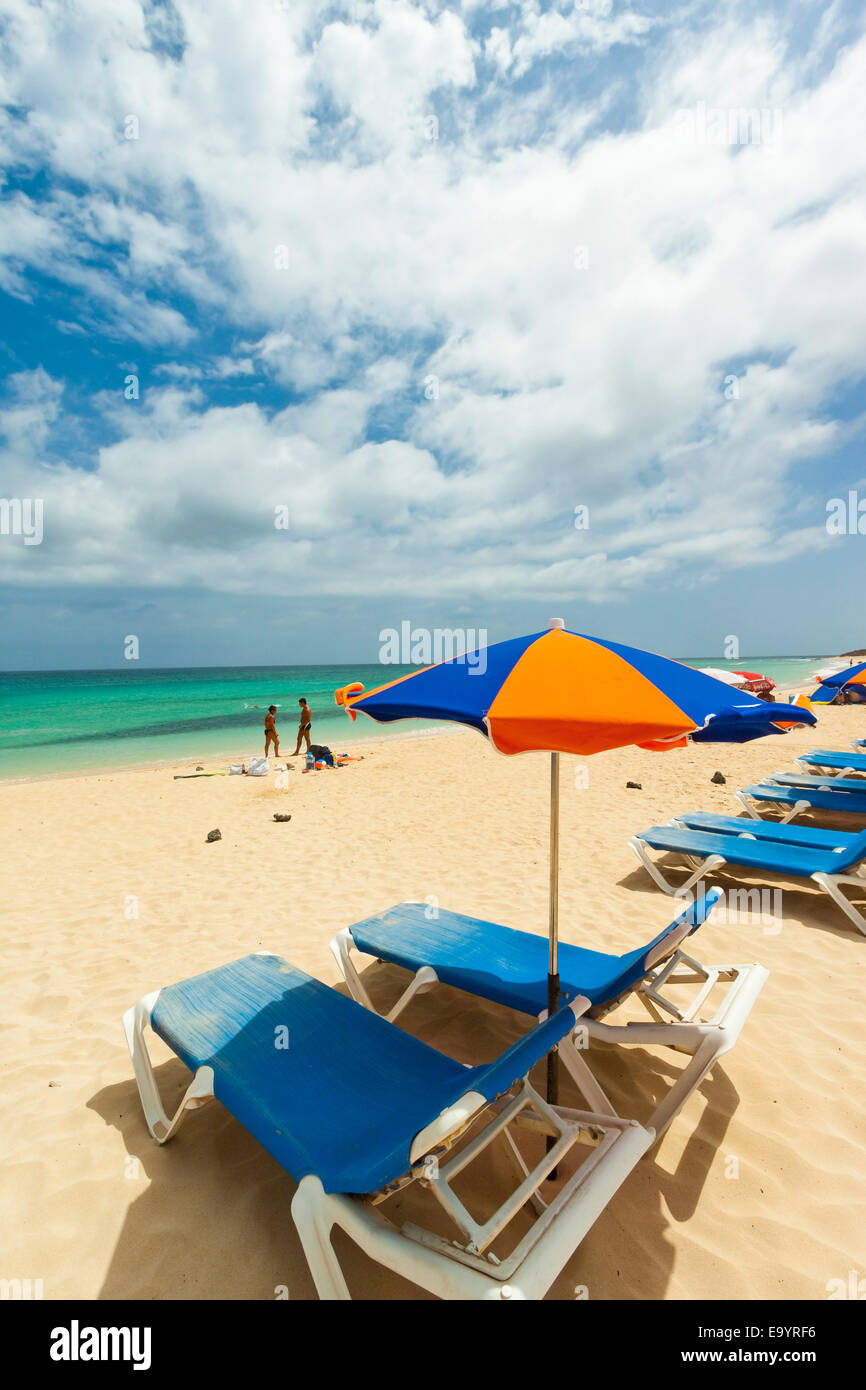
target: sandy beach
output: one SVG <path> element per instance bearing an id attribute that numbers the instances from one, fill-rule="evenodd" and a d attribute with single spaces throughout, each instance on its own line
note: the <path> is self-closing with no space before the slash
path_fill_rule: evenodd
<path id="1" fill-rule="evenodd" d="M 6 887 L 2 939 L 2 1275 L 42 1280 L 46 1299 L 273 1299 L 278 1287 L 301 1301 L 316 1296 L 290 1216 L 292 1180 L 217 1102 L 189 1117 L 175 1141 L 161 1149 L 147 1135 L 120 1024 L 121 1014 L 139 995 L 254 951 L 272 949 L 329 984 L 340 980 L 327 943 L 338 929 L 402 900 L 435 898 L 440 905 L 544 934 L 547 923 L 547 758 L 542 754 L 503 759 L 471 732 L 388 740 L 365 744 L 363 762 L 308 776 L 297 758 L 285 788 L 269 778 L 218 777 L 176 781 L 166 768 L 0 785 Z M 616 1195 L 549 1292 L 560 1301 L 584 1285 L 591 1299 L 826 1299 L 829 1282 L 866 1269 L 866 1053 L 863 991 L 866 941 L 818 891 L 785 887 L 782 929 L 760 922 L 706 925 L 694 950 L 706 963 L 759 960 L 772 972 L 741 1038 Z M 675 905 L 654 887 L 627 845 L 628 835 L 689 808 L 735 813 L 734 790 L 790 765 L 799 750 L 844 746 L 866 733 L 866 715 L 855 709 L 827 709 L 817 729 L 745 745 L 691 748 L 662 755 L 629 748 L 588 759 L 588 786 L 578 785 L 576 758 L 563 758 L 561 935 L 570 942 L 618 952 L 646 941 L 676 915 Z M 465 1062 L 491 1058 L 527 1028 L 526 1018 L 443 987 L 416 1000 L 400 1021 L 408 1030 Z M 623 1112 L 641 1118 L 679 1064 L 637 1048 L 623 1061 L 606 1051 L 598 1072 Z M 356 1298 L 426 1296 L 344 1244 L 349 1284 Z M 183 1065 L 156 1039 L 151 1052 L 168 1109 L 189 1079 Z M 368 962 L 367 980 L 377 1002 L 395 997 L 405 977 L 396 968 Z M 728 784 L 710 783 L 718 768 Z M 221 842 L 204 840 L 218 826 Z"/>

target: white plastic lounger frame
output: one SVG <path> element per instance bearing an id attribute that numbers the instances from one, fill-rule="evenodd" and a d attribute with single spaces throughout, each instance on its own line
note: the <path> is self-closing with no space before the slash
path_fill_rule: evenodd
<path id="1" fill-rule="evenodd" d="M 666 850 L 661 853 L 678 854 L 694 870 L 681 884 L 674 884 L 663 874 L 657 862 L 651 859 L 647 845 L 635 836 L 628 842 L 655 883 L 666 893 L 672 896 L 683 896 L 704 876 L 727 864 L 727 859 L 716 852 L 703 858 L 690 853 Z M 843 886 L 856 886 L 866 891 L 866 879 L 862 863 L 854 874 L 830 874 L 825 871 L 816 871 L 809 876 L 809 880 L 817 884 L 843 912 L 862 934 L 866 935 L 866 916 L 842 891 Z M 732 843 L 741 838 L 756 840 L 757 836 L 746 831 L 741 835 L 730 835 Z M 732 863 L 736 869 L 736 855 L 731 854 Z M 794 884 L 808 881 L 794 877 Z"/>
<path id="2" fill-rule="evenodd" d="M 808 774 L 814 774 L 816 769 L 820 767 L 828 778 L 847 778 L 863 776 L 862 768 L 858 768 L 853 766 L 840 768 L 821 763 L 804 761 L 803 758 L 797 758 L 794 765 L 802 772 Z M 864 779 L 864 787 L 866 787 L 866 779 Z"/>
<path id="3" fill-rule="evenodd" d="M 812 803 L 808 800 L 798 800 L 790 806 L 787 802 L 773 802 L 769 797 L 762 798 L 760 802 L 753 801 L 743 789 L 735 793 L 735 798 L 751 819 L 759 821 L 764 819 L 761 813 L 761 807 L 771 806 L 782 813 L 778 824 L 787 825 L 799 815 L 803 814 L 811 809 Z M 770 791 L 773 784 L 771 780 L 767 780 L 763 785 L 765 790 Z"/>
<path id="4" fill-rule="evenodd" d="M 612 1025 L 601 1021 L 621 1000 L 614 1001 L 604 1009 L 594 1008 L 581 1018 L 573 1033 L 562 1039 L 557 1047 L 562 1061 L 587 1103 L 601 1113 L 617 1114 L 613 1104 L 596 1079 L 586 1059 L 589 1039 L 625 1046 L 657 1046 L 691 1054 L 692 1060 L 646 1123 L 658 1140 L 718 1059 L 734 1046 L 769 973 L 757 963 L 707 967 L 677 948 L 649 976 L 625 995 L 634 994 L 649 1012 L 654 1022 Z M 329 943 L 353 997 L 371 1011 L 376 1010 L 350 956 L 355 947 L 350 929 L 344 929 Z M 422 966 L 385 1018 L 393 1022 L 416 994 L 426 992 L 439 982 L 434 969 Z M 679 1008 L 660 993 L 663 986 L 697 983 L 700 987 L 684 1010 Z M 715 1013 L 710 1020 L 695 1020 L 700 1007 L 718 982 L 729 985 Z"/>
<path id="5" fill-rule="evenodd" d="M 384 1190 L 363 1197 L 326 1193 L 320 1179 L 312 1174 L 301 1179 L 292 1201 L 292 1214 L 319 1297 L 326 1300 L 349 1300 L 351 1296 L 330 1237 L 334 1225 L 344 1230 L 372 1259 L 445 1300 L 540 1300 L 619 1187 L 654 1140 L 653 1129 L 615 1115 L 550 1106 L 524 1078 L 509 1094 L 491 1102 L 471 1090 L 415 1136 L 410 1152 L 411 1169 Z M 172 1138 L 186 1112 L 213 1099 L 213 1069 L 199 1067 L 173 1118 L 169 1119 L 162 1106 L 144 1035 L 160 993 L 148 994 L 124 1014 L 123 1023 L 148 1127 L 160 1145 Z M 453 1191 L 451 1181 L 501 1135 L 518 1186 L 486 1222 L 478 1223 Z M 449 1240 L 408 1222 L 399 1227 L 385 1217 L 380 1206 L 395 1193 L 415 1181 L 431 1190 L 456 1226 L 462 1240 Z M 548 1203 L 539 1194 L 546 1178 L 578 1142 L 593 1149 Z M 555 1141 L 532 1170 L 528 1168 L 510 1132 L 511 1125 L 550 1136 Z M 535 1213 L 533 1222 L 508 1255 L 499 1260 L 489 1248 L 525 1207 Z M 488 1109 L 492 1113 L 482 1129 L 449 1159 L 443 1156 Z M 570 1004 L 576 1020 L 590 1004 L 582 996 Z"/>
<path id="6" fill-rule="evenodd" d="M 143 997 L 123 1015 L 123 1025 L 148 1129 L 154 1139 L 161 1144 L 173 1137 L 187 1110 L 201 1107 L 213 1098 L 213 1070 L 206 1066 L 198 1068 L 173 1117 L 169 1118 L 164 1110 L 154 1075 L 144 1035 L 144 1029 L 150 1026 L 152 1013 L 161 991 L 156 991 Z"/>

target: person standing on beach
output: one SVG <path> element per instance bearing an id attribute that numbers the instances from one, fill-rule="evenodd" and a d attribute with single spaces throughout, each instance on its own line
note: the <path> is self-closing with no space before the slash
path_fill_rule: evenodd
<path id="1" fill-rule="evenodd" d="M 301 742 L 305 738 L 307 752 L 310 748 L 311 711 L 307 703 L 306 699 L 302 697 L 298 702 L 301 708 L 299 728 L 296 748 L 292 756 L 296 756 L 300 753 Z"/>
<path id="2" fill-rule="evenodd" d="M 264 723 L 265 741 L 264 753 L 267 758 L 270 745 L 272 741 L 274 745 L 274 756 L 279 757 L 279 738 L 275 724 L 275 715 L 278 708 L 274 705 L 270 705 Z"/>

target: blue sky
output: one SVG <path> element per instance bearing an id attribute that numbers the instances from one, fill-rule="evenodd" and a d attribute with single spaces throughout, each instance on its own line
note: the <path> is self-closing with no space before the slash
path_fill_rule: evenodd
<path id="1" fill-rule="evenodd" d="M 628 4 L 604 0 L 439 5 L 438 0 L 270 0 L 169 3 L 4 0 L 2 9 L 0 287 L 0 498 L 42 502 L 43 539 L 29 546 L 10 520 L 0 539 L 0 663 L 5 669 L 120 666 L 126 634 L 139 635 L 143 665 L 372 661 L 386 626 L 487 628 L 491 641 L 565 615 L 570 627 L 678 655 L 721 655 L 726 636 L 737 635 L 742 654 L 824 654 L 866 644 L 860 606 L 866 535 L 827 533 L 827 501 L 866 489 L 866 270 L 864 18 L 856 5 Z M 589 526 L 574 528 L 577 506 L 588 507 Z"/>

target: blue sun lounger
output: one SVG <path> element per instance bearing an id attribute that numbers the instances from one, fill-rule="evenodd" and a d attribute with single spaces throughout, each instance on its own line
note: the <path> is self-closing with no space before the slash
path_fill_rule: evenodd
<path id="1" fill-rule="evenodd" d="M 149 1131 L 160 1144 L 172 1138 L 186 1112 L 216 1098 L 298 1182 L 291 1211 L 320 1298 L 351 1297 L 331 1240 L 332 1226 L 339 1226 L 374 1259 L 444 1299 L 541 1298 L 608 1201 L 655 1138 L 652 1131 L 629 1119 L 548 1105 L 529 1083 L 528 1071 L 573 1028 L 590 1001 L 574 999 L 487 1065 L 463 1066 L 275 956 L 261 952 L 148 995 L 124 1015 L 124 1028 Z M 485 1221 L 474 1218 L 453 1191 L 452 1180 L 497 1139 L 503 1141 L 516 1188 Z M 381 1208 L 388 1198 L 419 1179 L 432 1189 L 456 1229 L 453 1239 L 388 1219 Z M 149 1025 L 194 1074 L 173 1118 L 164 1111 L 143 1035 Z M 538 1191 L 557 1164 L 570 1168 L 576 1145 L 586 1145 L 586 1156 L 546 1204 Z M 530 1166 L 516 1140 L 545 1134 L 553 1146 Z"/>
<path id="2" fill-rule="evenodd" d="M 845 751 L 816 749 L 801 755 L 796 759 L 796 765 L 803 769 L 823 768 L 837 772 L 841 775 L 855 773 L 861 776 L 866 776 L 866 752 L 852 754 Z"/>
<path id="3" fill-rule="evenodd" d="M 686 893 L 705 875 L 725 865 L 732 865 L 763 873 L 772 873 L 813 882 L 826 892 L 860 931 L 866 934 L 866 916 L 842 891 L 843 886 L 854 886 L 866 891 L 866 881 L 861 872 L 866 860 L 866 830 L 854 835 L 842 851 L 801 842 L 785 843 L 702 829 L 690 829 L 674 824 L 653 827 L 630 840 L 630 845 L 656 884 L 670 895 Z M 693 870 L 679 887 L 669 881 L 649 853 L 649 849 L 682 856 Z"/>
<path id="4" fill-rule="evenodd" d="M 839 795 L 846 792 L 861 796 L 866 795 L 866 782 L 859 777 L 846 778 L 829 773 L 801 772 L 775 774 L 766 780 L 796 788 L 806 788 L 825 789 Z"/>
<path id="5" fill-rule="evenodd" d="M 810 778 L 804 775 L 784 779 L 781 775 L 763 784 L 745 787 L 736 793 L 736 799 L 752 819 L 760 820 L 760 807 L 769 807 L 783 812 L 781 824 L 787 824 L 801 814 L 814 810 L 857 815 L 866 819 L 866 785 L 859 795 L 850 790 L 856 779 L 835 779 L 845 784 L 841 788 L 831 787 L 826 779 Z"/>
<path id="6" fill-rule="evenodd" d="M 692 1060 L 646 1122 L 659 1137 L 719 1057 L 733 1046 L 768 975 L 758 964 L 705 967 L 683 951 L 683 943 L 702 924 L 722 892 L 713 889 L 646 944 L 620 957 L 560 942 L 558 952 L 561 989 L 565 997 L 586 997 L 590 1006 L 575 1029 L 559 1043 L 559 1055 L 587 1103 L 608 1113 L 614 1108 L 589 1066 L 588 1055 L 592 1041 L 623 1045 L 661 1046 L 692 1054 Z M 353 997 L 371 1011 L 375 1008 L 351 957 L 354 950 L 412 970 L 414 977 L 385 1017 L 396 1019 L 415 995 L 440 982 L 530 1015 L 545 1017 L 547 997 L 548 938 L 438 908 L 432 921 L 426 904 L 406 902 L 341 931 L 330 944 Z M 644 1005 L 653 1021 L 613 1025 L 600 1021 L 631 995 Z M 689 1004 L 678 1008 L 661 990 L 684 984 L 699 985 Z M 699 1011 L 717 984 L 725 985 L 723 1000 L 708 1022 L 698 1018 Z"/>
<path id="7" fill-rule="evenodd" d="M 704 812 L 686 812 L 673 817 L 670 824 L 697 830 L 705 830 L 715 833 L 742 836 L 762 842 L 800 845 L 821 850 L 845 851 L 857 837 L 857 832 L 849 832 L 842 830 L 830 830 L 809 826 L 798 826 L 771 821 L 754 821 L 744 816 L 730 816 Z"/>

